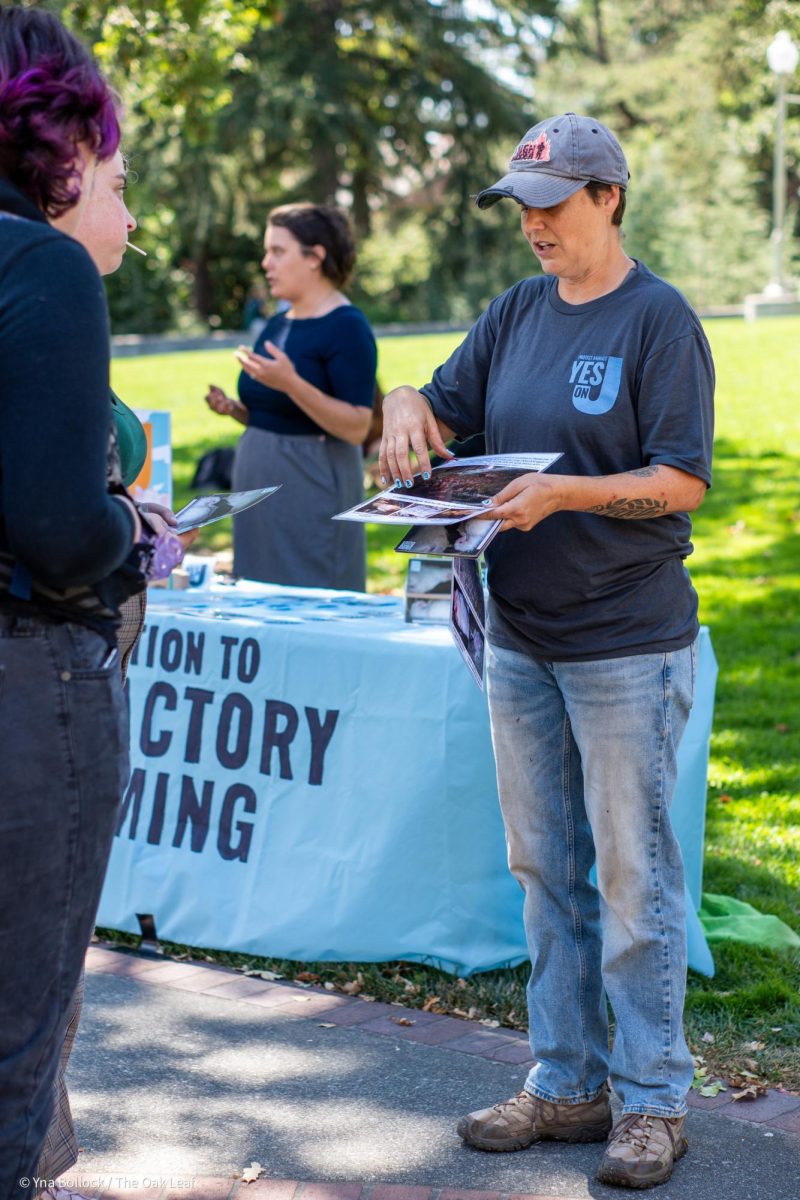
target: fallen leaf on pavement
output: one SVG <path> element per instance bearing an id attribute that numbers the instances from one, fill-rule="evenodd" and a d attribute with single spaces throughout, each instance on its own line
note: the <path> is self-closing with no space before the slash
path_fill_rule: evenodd
<path id="1" fill-rule="evenodd" d="M 267 970 L 255 970 L 249 969 L 244 971 L 245 976 L 250 977 L 257 977 L 267 981 L 276 981 L 284 978 L 284 975 Z"/>
<path id="2" fill-rule="evenodd" d="M 319 1028 L 329 1029 L 336 1028 L 335 1023 L 332 1023 L 318 1023 Z"/>
<path id="3" fill-rule="evenodd" d="M 422 1007 L 422 1011 L 429 1012 L 433 1010 L 440 1002 L 440 997 L 436 995 L 432 996 L 428 996 L 424 1002 Z"/>
<path id="4" fill-rule="evenodd" d="M 416 1023 L 406 1017 L 391 1017 L 390 1020 L 400 1026 L 412 1026 Z"/>
<path id="5" fill-rule="evenodd" d="M 752 1100 L 767 1094 L 768 1090 L 767 1084 L 758 1079 L 759 1078 L 747 1069 L 728 1075 L 728 1084 L 733 1090 L 730 1097 L 735 1101 Z"/>
<path id="6" fill-rule="evenodd" d="M 264 1169 L 260 1163 L 252 1161 L 249 1167 L 245 1168 L 242 1172 L 241 1179 L 243 1182 L 250 1183 L 255 1181 L 264 1173 Z"/>
<path id="7" fill-rule="evenodd" d="M 760 1096 L 766 1095 L 768 1090 L 766 1086 L 762 1084 L 751 1084 L 741 1090 L 730 1093 L 733 1101 L 754 1100 Z"/>
<path id="8" fill-rule="evenodd" d="M 720 1091 L 727 1091 L 727 1087 L 718 1079 L 699 1088 L 699 1095 L 706 1097 L 715 1097 Z"/>

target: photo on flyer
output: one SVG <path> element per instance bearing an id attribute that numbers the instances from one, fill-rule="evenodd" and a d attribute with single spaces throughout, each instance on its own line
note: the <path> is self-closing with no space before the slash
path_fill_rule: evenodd
<path id="1" fill-rule="evenodd" d="M 441 504 L 461 505 L 476 510 L 486 507 L 503 488 L 522 475 L 545 470 L 561 457 L 561 453 L 541 453 L 543 454 L 491 455 L 462 459 L 454 459 L 434 468 L 428 481 L 417 475 L 411 487 L 404 491 L 405 497 Z"/>
<path id="2" fill-rule="evenodd" d="M 485 631 L 473 610 L 458 578 L 454 574 L 453 583 L 449 627 L 457 647 L 481 691 L 485 686 L 483 680 L 485 651 Z"/>
<path id="3" fill-rule="evenodd" d="M 494 537 L 500 528 L 501 522 L 475 518 L 470 520 L 452 524 L 431 526 L 417 525 L 411 528 L 395 548 L 396 552 L 424 555 L 463 557 L 473 559 L 478 558 Z"/>
<path id="4" fill-rule="evenodd" d="M 484 590 L 482 572 L 476 561 L 470 559 L 454 560 L 453 567 L 454 578 L 466 597 L 481 629 L 485 633 L 486 624 Z"/>
<path id="5" fill-rule="evenodd" d="M 176 532 L 183 533 L 210 524 L 226 517 L 234 515 L 260 502 L 274 493 L 281 485 L 237 492 L 204 495 L 194 498 L 176 514 Z"/>
<path id="6" fill-rule="evenodd" d="M 450 522 L 455 523 L 463 519 L 467 512 L 462 508 L 452 509 L 413 500 L 404 495 L 391 492 L 383 492 L 341 513 L 335 515 L 333 519 L 385 524 L 404 524 L 413 523 L 422 524 Z"/>

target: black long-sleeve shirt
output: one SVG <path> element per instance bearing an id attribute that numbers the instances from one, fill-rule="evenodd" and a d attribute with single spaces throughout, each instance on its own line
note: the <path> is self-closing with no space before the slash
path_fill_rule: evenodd
<path id="1" fill-rule="evenodd" d="M 39 210 L 5 180 L 0 179 L 0 551 L 10 552 L 46 588 L 61 590 L 104 583 L 121 567 L 133 548 L 133 516 L 107 492 L 107 460 L 110 414 L 109 389 L 109 346 L 107 309 L 102 282 L 86 251 L 75 241 L 51 227 Z"/>

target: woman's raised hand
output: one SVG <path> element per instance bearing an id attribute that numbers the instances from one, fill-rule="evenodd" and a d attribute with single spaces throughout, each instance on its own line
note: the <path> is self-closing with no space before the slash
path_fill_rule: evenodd
<path id="1" fill-rule="evenodd" d="M 410 450 L 416 455 L 419 470 L 426 479 L 431 471 L 429 447 L 444 459 L 454 457 L 447 448 L 435 416 L 425 397 L 411 386 L 403 385 L 390 392 L 383 400 L 383 432 L 379 456 L 381 482 L 387 484 L 392 481 L 411 487 L 414 472 L 410 460 Z"/>
<path id="2" fill-rule="evenodd" d="M 243 345 L 234 352 L 234 356 L 248 376 L 264 386 L 273 388 L 290 394 L 297 377 L 292 359 L 270 341 L 265 341 L 264 346 L 269 355 L 259 354 Z"/>

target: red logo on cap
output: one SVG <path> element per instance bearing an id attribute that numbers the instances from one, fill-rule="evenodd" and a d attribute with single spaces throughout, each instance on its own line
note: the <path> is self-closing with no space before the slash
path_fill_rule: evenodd
<path id="1" fill-rule="evenodd" d="M 511 159 L 511 163 L 522 161 L 549 162 L 550 158 L 550 142 L 545 132 L 542 132 L 535 141 L 530 141 L 520 144 Z"/>

